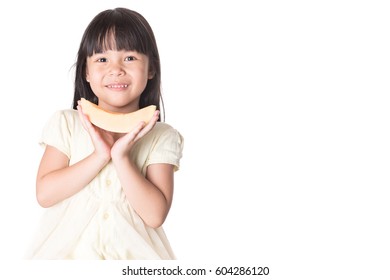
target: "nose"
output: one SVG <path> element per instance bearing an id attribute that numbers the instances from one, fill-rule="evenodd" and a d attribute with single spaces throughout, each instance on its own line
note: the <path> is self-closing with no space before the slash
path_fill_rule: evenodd
<path id="1" fill-rule="evenodd" d="M 110 66 L 109 73 L 112 76 L 121 76 L 125 74 L 123 73 L 125 73 L 123 68 L 121 64 L 119 63 L 112 62 Z"/>

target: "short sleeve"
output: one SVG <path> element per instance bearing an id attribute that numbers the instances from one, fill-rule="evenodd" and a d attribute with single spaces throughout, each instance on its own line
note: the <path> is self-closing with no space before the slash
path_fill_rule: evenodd
<path id="1" fill-rule="evenodd" d="M 158 138 L 150 154 L 146 164 L 147 165 L 159 163 L 165 163 L 174 165 L 174 169 L 175 171 L 179 170 L 180 164 L 180 160 L 182 157 L 182 153 L 184 144 L 184 140 L 182 135 L 176 130 L 170 127 L 169 129 L 163 132 Z"/>
<path id="2" fill-rule="evenodd" d="M 62 152 L 70 159 L 70 141 L 71 135 L 69 127 L 69 124 L 64 111 L 58 111 L 52 115 L 52 116 L 45 125 L 39 143 L 41 146 L 45 147 L 48 145 L 52 146 L 56 148 Z"/>

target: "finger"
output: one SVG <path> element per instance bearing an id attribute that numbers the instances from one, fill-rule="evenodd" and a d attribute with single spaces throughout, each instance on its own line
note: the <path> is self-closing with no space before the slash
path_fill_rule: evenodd
<path id="1" fill-rule="evenodd" d="M 159 113 L 158 109 L 154 114 L 152 118 L 148 123 L 137 135 L 135 141 L 136 141 L 144 136 L 152 130 L 158 120 L 160 111 Z"/>
<path id="2" fill-rule="evenodd" d="M 86 129 L 87 131 L 87 126 L 86 128 L 84 113 L 83 115 L 82 109 L 80 105 L 78 105 L 77 108 L 78 113 L 79 117 L 80 120 L 85 130 Z"/>
<path id="3" fill-rule="evenodd" d="M 78 105 L 77 107 L 81 121 L 82 121 L 83 126 L 88 132 L 91 136 L 96 133 L 96 129 L 95 128 L 90 121 L 88 116 L 82 112 L 82 108 L 81 105 Z"/>
<path id="4" fill-rule="evenodd" d="M 161 113 L 157 110 L 154 114 L 150 121 L 147 124 L 144 128 L 144 129 L 142 130 L 147 132 L 151 130 L 155 125 L 159 118 L 159 113 Z"/>
<path id="5" fill-rule="evenodd" d="M 145 122 L 141 121 L 129 132 L 124 136 L 122 137 L 126 139 L 124 139 L 127 143 L 134 142 L 137 137 L 137 136 L 144 127 L 145 126 Z"/>

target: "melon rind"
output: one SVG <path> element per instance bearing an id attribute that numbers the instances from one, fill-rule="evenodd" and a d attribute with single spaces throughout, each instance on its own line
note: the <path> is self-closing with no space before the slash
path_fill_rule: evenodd
<path id="1" fill-rule="evenodd" d="M 151 105 L 130 113 L 120 113 L 107 111 L 101 108 L 95 104 L 81 97 L 80 103 L 83 113 L 88 116 L 91 123 L 105 130 L 113 132 L 122 133 L 127 133 L 131 131 L 142 121 L 147 124 L 153 116 L 156 109 L 156 105 Z"/>

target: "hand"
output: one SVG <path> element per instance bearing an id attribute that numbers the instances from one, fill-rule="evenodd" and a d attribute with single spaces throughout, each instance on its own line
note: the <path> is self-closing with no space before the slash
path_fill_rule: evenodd
<path id="1" fill-rule="evenodd" d="M 88 118 L 82 111 L 81 106 L 78 101 L 77 111 L 78 109 L 79 116 L 83 126 L 89 134 L 93 143 L 95 150 L 94 152 L 100 156 L 104 160 L 107 162 L 111 159 L 111 149 L 115 141 L 113 134 L 100 128 L 95 126 L 90 122 Z"/>
<path id="2" fill-rule="evenodd" d="M 123 158 L 128 156 L 131 150 L 135 143 L 149 132 L 155 125 L 159 117 L 159 113 L 158 109 L 154 114 L 152 118 L 146 126 L 144 122 L 141 122 L 130 132 L 126 134 L 117 140 L 114 144 L 111 149 L 111 156 L 113 160 Z"/>

